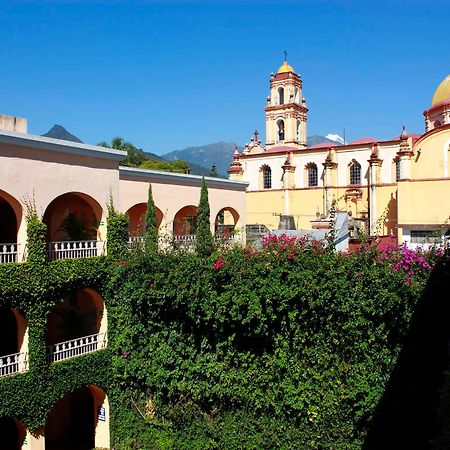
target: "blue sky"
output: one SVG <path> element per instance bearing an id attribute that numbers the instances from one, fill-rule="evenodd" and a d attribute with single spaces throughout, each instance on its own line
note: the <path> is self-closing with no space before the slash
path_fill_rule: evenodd
<path id="1" fill-rule="evenodd" d="M 0 2 L 0 113 L 29 118 L 29 133 L 44 134 L 55 122 L 62 125 L 86 142 L 93 143 L 121 136 L 146 150 L 160 154 L 187 146 L 222 141 L 248 142 L 254 128 L 264 131 L 264 107 L 270 73 L 280 66 L 286 48 L 290 63 L 302 77 L 305 97 L 309 108 L 308 134 L 341 133 L 345 127 L 349 141 L 364 136 L 387 139 L 399 134 L 404 123 L 411 132 L 423 132 L 423 110 L 428 107 L 435 88 L 450 71 L 450 40 L 448 34 L 450 2 L 437 0 L 432 2 L 300 1 L 197 2 L 103 1 L 4 1 Z"/>

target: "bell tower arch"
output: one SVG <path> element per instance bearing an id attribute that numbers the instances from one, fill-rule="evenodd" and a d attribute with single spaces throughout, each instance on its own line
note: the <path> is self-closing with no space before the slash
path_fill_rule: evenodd
<path id="1" fill-rule="evenodd" d="M 301 149 L 306 147 L 307 136 L 306 131 L 307 111 L 306 102 L 302 94 L 302 82 L 301 78 L 288 63 L 286 59 L 276 73 L 271 75 L 270 82 L 270 94 L 267 98 L 267 103 L 265 108 L 266 120 L 266 147 L 269 148 L 279 145 L 286 145 Z"/>

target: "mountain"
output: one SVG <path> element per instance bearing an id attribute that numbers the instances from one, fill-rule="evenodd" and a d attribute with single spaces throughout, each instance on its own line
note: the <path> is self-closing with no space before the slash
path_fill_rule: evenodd
<path id="1" fill-rule="evenodd" d="M 179 159 L 187 161 L 190 163 L 192 170 L 196 164 L 196 166 L 200 166 L 207 169 L 209 176 L 209 170 L 214 163 L 220 176 L 226 176 L 229 167 L 232 161 L 232 158 L 236 144 L 232 142 L 218 142 L 201 146 L 194 146 L 170 152 L 162 156 L 165 160 L 174 161 Z"/>
<path id="2" fill-rule="evenodd" d="M 47 132 L 47 133 L 42 136 L 47 137 L 58 139 L 75 142 L 82 143 L 84 142 L 66 130 L 63 126 L 56 124 Z"/>
<path id="3" fill-rule="evenodd" d="M 344 137 L 343 139 L 340 135 L 336 134 L 335 134 L 330 133 L 325 136 L 326 138 L 341 144 L 343 145 L 345 144 Z"/>
<path id="4" fill-rule="evenodd" d="M 343 141 L 343 139 L 339 137 L 341 136 L 328 134 L 327 137 L 316 135 L 309 136 L 307 139 L 307 146 L 310 147 L 317 144 L 326 142 L 326 143 L 330 142 L 336 145 L 342 145 Z M 335 139 L 331 139 L 332 136 Z"/>

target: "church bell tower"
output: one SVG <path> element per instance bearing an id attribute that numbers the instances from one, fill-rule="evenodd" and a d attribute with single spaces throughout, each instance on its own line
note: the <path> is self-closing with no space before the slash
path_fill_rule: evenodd
<path id="1" fill-rule="evenodd" d="M 266 118 L 266 148 L 271 148 L 275 146 L 288 146 L 301 149 L 306 148 L 306 129 L 307 111 L 306 102 L 302 92 L 302 82 L 300 77 L 288 63 L 285 58 L 284 62 L 278 70 L 276 74 L 272 74 L 270 80 L 270 95 L 267 99 L 267 103 L 265 108 Z"/>

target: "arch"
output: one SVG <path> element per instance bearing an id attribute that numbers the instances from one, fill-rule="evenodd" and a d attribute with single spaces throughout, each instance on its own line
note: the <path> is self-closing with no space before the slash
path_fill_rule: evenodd
<path id="1" fill-rule="evenodd" d="M 10 308 L 0 308 L 0 356 L 3 356 L 26 351 L 27 343 L 27 323 L 25 318 L 18 310 Z"/>
<path id="2" fill-rule="evenodd" d="M 264 164 L 260 169 L 260 175 L 261 173 L 260 180 L 260 185 L 262 189 L 270 189 L 272 186 L 272 171 L 270 167 L 266 164 Z"/>
<path id="3" fill-rule="evenodd" d="M 301 122 L 302 121 L 298 120 L 296 122 L 296 129 L 297 141 L 300 142 L 302 141 L 301 136 Z"/>
<path id="4" fill-rule="evenodd" d="M 294 100 L 296 104 L 300 104 L 300 91 L 298 87 L 296 87 L 295 90 L 295 100 Z"/>
<path id="5" fill-rule="evenodd" d="M 310 187 L 317 187 L 318 185 L 318 169 L 316 164 L 314 163 L 309 163 L 305 166 L 306 176 L 307 186 Z"/>
<path id="6" fill-rule="evenodd" d="M 67 394 L 56 402 L 53 406 L 47 419 L 45 430 L 45 450 L 58 450 L 64 448 L 73 448 L 79 450 L 89 450 L 93 448 L 110 448 L 109 427 L 109 404 L 107 395 L 102 389 L 94 385 L 89 385 L 78 388 L 74 391 Z"/>
<path id="7" fill-rule="evenodd" d="M 350 185 L 360 185 L 361 183 L 361 165 L 354 159 L 350 162 L 349 167 L 349 177 Z"/>
<path id="8" fill-rule="evenodd" d="M 223 207 L 217 214 L 215 220 L 215 234 L 219 236 L 232 236 L 235 232 L 238 227 L 240 216 L 238 212 L 234 208 L 230 207 Z"/>
<path id="9" fill-rule="evenodd" d="M 0 432 L 1 448 L 8 450 L 18 450 L 22 449 L 22 445 L 26 437 L 26 429 L 23 423 L 15 418 L 5 416 L 0 418 Z"/>
<path id="10" fill-rule="evenodd" d="M 101 205 L 89 195 L 77 192 L 69 192 L 56 197 L 47 207 L 43 217 L 43 221 L 47 226 L 47 237 L 48 241 L 66 241 L 97 240 L 97 231 L 103 212 Z"/>
<path id="11" fill-rule="evenodd" d="M 147 203 L 140 203 L 130 207 L 127 211 L 129 218 L 129 232 L 131 236 L 142 236 L 145 231 L 145 216 L 147 209 Z M 164 217 L 164 215 L 159 208 L 155 207 L 156 217 L 156 225 L 159 230 L 159 226 L 160 227 Z"/>
<path id="12" fill-rule="evenodd" d="M 279 105 L 283 105 L 284 103 L 284 87 L 280 86 L 277 90 L 278 99 L 278 103 Z"/>
<path id="13" fill-rule="evenodd" d="M 283 142 L 285 139 L 285 124 L 283 119 L 278 119 L 276 123 L 277 125 L 277 131 L 276 142 Z"/>
<path id="14" fill-rule="evenodd" d="M 174 218 L 173 225 L 173 235 L 190 235 L 195 234 L 196 227 L 197 223 L 197 212 L 198 208 L 192 205 L 188 205 L 180 209 L 176 214 Z"/>
<path id="15" fill-rule="evenodd" d="M 95 345 L 85 349 L 86 351 L 81 350 L 78 354 L 86 353 L 104 347 L 107 328 L 107 313 L 102 296 L 94 290 L 89 288 L 77 290 L 72 292 L 53 308 L 47 319 L 47 326 L 45 340 L 48 350 L 48 354 L 51 355 L 53 346 L 60 343 L 90 336 L 98 335 L 98 339 L 93 341 Z M 49 358 L 50 361 L 65 359 L 77 355 L 66 354 L 59 358 Z"/>
<path id="16" fill-rule="evenodd" d="M 22 206 L 14 197 L 4 191 L 0 190 L 0 243 L 17 243 L 17 235 L 22 219 Z"/>

